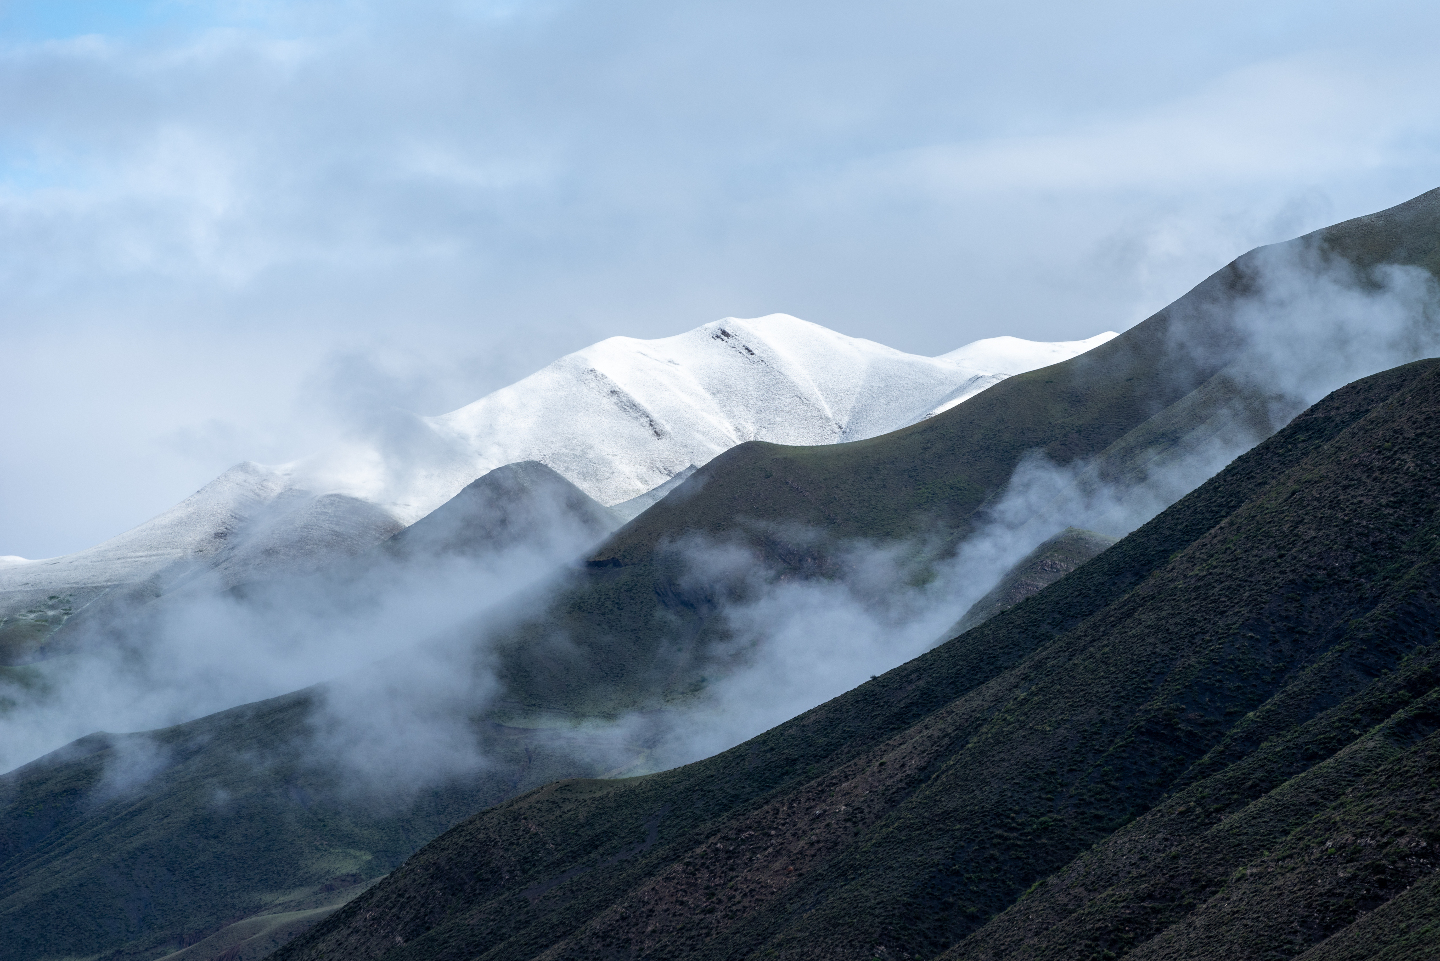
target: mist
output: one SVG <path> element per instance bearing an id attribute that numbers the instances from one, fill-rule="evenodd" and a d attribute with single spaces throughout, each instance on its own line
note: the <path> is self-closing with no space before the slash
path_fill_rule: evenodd
<path id="1" fill-rule="evenodd" d="M 505 619 L 506 605 L 539 591 L 595 542 L 595 532 L 575 522 L 563 505 L 542 498 L 526 520 L 541 520 L 510 543 L 481 545 L 471 552 L 421 551 L 403 557 L 381 545 L 365 553 L 285 561 L 266 556 L 267 565 L 228 571 L 196 562 L 169 573 L 169 591 L 156 598 L 141 590 L 97 601 L 68 624 L 63 653 L 13 670 L 0 683 L 0 770 L 8 770 L 94 731 L 133 732 L 162 728 L 235 706 L 333 681 L 318 701 L 335 705 L 333 716 L 316 719 L 317 750 L 345 756 L 361 774 L 381 770 L 442 772 L 474 768 L 479 763 L 473 738 L 462 744 L 466 720 L 486 695 L 488 678 L 472 649 L 446 640 L 473 637 Z M 257 536 L 265 534 L 269 518 L 262 513 L 249 526 Z M 348 711 L 351 701 L 367 705 L 360 711 Z"/>

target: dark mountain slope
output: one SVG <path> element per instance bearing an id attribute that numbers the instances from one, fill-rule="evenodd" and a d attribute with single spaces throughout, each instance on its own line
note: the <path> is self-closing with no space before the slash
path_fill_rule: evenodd
<path id="1" fill-rule="evenodd" d="M 1405 263 L 1421 267 L 1440 277 L 1440 235 L 1435 232 L 1436 219 L 1440 216 L 1440 190 L 1431 190 L 1407 202 L 1377 213 L 1353 219 L 1333 228 L 1318 232 L 1323 248 L 1365 270 L 1386 263 Z"/>
<path id="2" fill-rule="evenodd" d="M 1008 379 L 942 415 L 882 437 L 841 445 L 797 448 L 751 441 L 722 454 L 601 546 L 544 613 L 515 635 L 500 666 L 513 709 L 613 713 L 638 703 L 658 705 L 689 690 L 705 672 L 706 653 L 722 634 L 711 616 L 731 585 L 695 586 L 686 549 L 696 538 L 745 542 L 764 562 L 789 576 L 832 576 L 840 571 L 831 549 L 837 541 L 915 539 L 916 550 L 941 556 L 972 530 L 982 508 L 1000 495 L 1023 457 L 1038 453 L 1060 465 L 1093 460 L 1092 480 L 1132 485 L 1208 444 L 1229 445 L 1223 463 L 1245 446 L 1237 438 L 1260 439 L 1295 412 L 1230 370 L 1247 348 L 1241 317 L 1261 283 L 1261 252 L 1250 252 L 1214 274 L 1178 301 L 1104 345 L 1063 363 Z M 1328 228 L 1279 246 L 1324 256 L 1353 258 L 1358 270 L 1383 263 L 1440 268 L 1440 189 L 1391 209 Z M 568 640 L 563 655 L 537 660 L 529 654 L 547 637 L 559 634 Z"/>
<path id="3" fill-rule="evenodd" d="M 1033 597 L 914 661 L 718 757 L 659 775 L 614 782 L 561 782 L 479 815 L 433 842 L 401 868 L 277 958 L 928 957 L 953 946 L 957 958 L 1022 954 L 1087 909 L 1093 928 L 1056 935 L 1036 957 L 1104 957 L 1144 949 L 1159 957 L 1288 957 L 1342 934 L 1365 912 L 1432 876 L 1440 824 L 1434 793 L 1440 610 L 1440 517 L 1432 479 L 1440 461 L 1440 362 L 1424 361 L 1373 377 L 1334 394 L 1131 536 Z M 1155 883 L 1140 899 L 1114 887 Z"/>
<path id="4" fill-rule="evenodd" d="M 195 942 L 241 919 L 333 906 L 399 864 L 420 845 L 479 808 L 578 770 L 601 775 L 605 753 L 546 733 L 487 726 L 479 737 L 490 763 L 477 773 L 419 786 L 368 787 L 313 739 L 313 699 L 324 691 L 308 691 L 246 706 L 146 735 L 93 735 L 0 778 L 0 799 L 7 811 L 0 846 L 0 958 L 157 957 Z"/>

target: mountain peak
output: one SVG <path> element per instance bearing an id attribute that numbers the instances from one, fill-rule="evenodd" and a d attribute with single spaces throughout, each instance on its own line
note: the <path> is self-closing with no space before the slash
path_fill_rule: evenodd
<path id="1" fill-rule="evenodd" d="M 909 425 L 972 396 L 1002 379 L 1080 353 L 1100 339 L 1047 345 L 1008 337 L 983 341 L 935 359 L 906 353 L 779 312 L 752 319 L 727 317 L 666 338 L 612 337 L 565 356 L 521 380 L 445 415 L 401 418 L 373 437 L 272 468 L 249 461 L 237 464 L 169 511 L 92 549 L 35 564 L 5 563 L 0 570 L 0 604 L 11 593 L 18 604 L 37 592 L 135 583 L 180 558 L 211 555 L 230 533 L 274 498 L 341 496 L 368 503 L 407 527 L 448 501 L 478 477 L 509 463 L 537 461 L 606 507 L 632 501 L 741 442 L 761 440 L 790 445 L 816 445 L 869 438 Z"/>

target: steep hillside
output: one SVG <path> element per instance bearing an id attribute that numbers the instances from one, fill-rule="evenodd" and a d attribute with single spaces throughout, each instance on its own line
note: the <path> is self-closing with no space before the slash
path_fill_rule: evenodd
<path id="1" fill-rule="evenodd" d="M 85 551 L 61 557 L 14 564 L 0 570 L 0 610 L 23 611 L 53 597 L 91 623 L 104 621 L 120 612 L 201 581 L 221 590 L 258 579 L 306 575 L 362 555 L 404 528 L 390 514 L 360 499 L 337 493 L 319 495 L 287 488 L 264 467 L 248 463 L 238 465 L 174 508 L 135 529 Z M 0 647 L 0 664 L 14 664 L 41 659 L 64 646 L 52 630 L 25 646 Z M 54 629 L 67 622 L 51 620 Z"/>
<path id="2" fill-rule="evenodd" d="M 356 771 L 334 761 L 334 748 L 318 743 L 316 690 L 216 715 L 150 735 L 94 735 L 0 779 L 0 799 L 7 813 L 0 836 L 0 913 L 8 933 L 0 957 L 28 956 L 60 946 L 82 955 L 122 944 L 146 956 L 214 931 L 227 950 L 236 934 L 228 923 L 240 917 L 253 936 L 288 936 L 331 909 L 455 820 L 524 786 L 583 770 L 603 774 L 609 754 L 603 745 L 557 741 L 549 733 L 484 726 L 475 750 L 489 761 L 485 773 L 441 779 L 418 798 L 410 787 L 356 790 Z M 546 548 L 567 559 L 618 526 L 618 519 L 551 469 L 532 462 L 498 468 L 475 481 L 445 505 L 341 572 L 246 582 L 244 598 L 258 609 L 293 610 L 287 598 L 332 594 L 334 606 L 367 604 L 397 583 L 424 577 L 430 567 Z M 107 627 L 142 633 L 189 595 L 182 585 L 145 608 L 113 611 Z M 86 629 L 84 614 L 66 623 L 66 631 Z"/>
<path id="3" fill-rule="evenodd" d="M 0 798 L 6 812 L 0 850 L 0 959 L 85 957 L 154 958 L 195 943 L 241 920 L 310 911 L 313 919 L 400 863 L 414 849 L 474 810 L 557 777 L 605 771 L 603 750 L 586 757 L 538 732 L 486 727 L 478 745 L 491 764 L 477 773 L 411 786 L 365 786 L 354 769 L 337 763 L 314 729 L 317 692 L 309 691 L 242 707 L 151 734 L 93 735 L 0 778 Z"/>
<path id="4" fill-rule="evenodd" d="M 578 543 L 597 542 L 620 526 L 620 518 L 547 466 L 532 460 L 498 467 L 475 480 L 454 497 L 386 542 L 386 554 L 398 559 L 478 554 L 563 537 Z"/>
<path id="5" fill-rule="evenodd" d="M 279 959 L 593 958 L 597 957 L 984 958 L 1287 958 L 1416 953 L 1437 921 L 1433 891 L 1440 833 L 1440 516 L 1432 482 L 1440 463 L 1440 361 L 1424 361 L 1374 376 L 1335 393 L 1120 543 L 1024 602 L 923 656 L 722 755 L 669 772 L 621 781 L 561 781 L 476 816 L 437 839 L 389 877 L 275 956 Z"/>

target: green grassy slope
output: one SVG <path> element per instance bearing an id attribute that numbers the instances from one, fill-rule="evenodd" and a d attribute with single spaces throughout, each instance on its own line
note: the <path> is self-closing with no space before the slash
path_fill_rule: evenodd
<path id="1" fill-rule="evenodd" d="M 614 782 L 562 781 L 483 813 L 438 838 L 403 867 L 275 957 L 285 960 L 336 958 L 856 957 L 1289 957 L 1333 943 L 1337 952 L 1397 896 L 1424 905 L 1440 839 L 1440 708 L 1440 520 L 1432 482 L 1440 462 L 1440 362 L 1427 360 L 1342 389 L 1141 529 L 1039 594 L 912 662 L 720 756 L 663 774 Z M 1413 944 L 1435 915 L 1402 914 L 1363 943 Z"/>
<path id="2" fill-rule="evenodd" d="M 68 595 L 52 595 L 42 603 L 32 605 L 29 609 L 0 617 L 0 666 L 13 666 L 27 663 L 43 653 L 45 644 L 73 613 L 73 598 Z"/>

